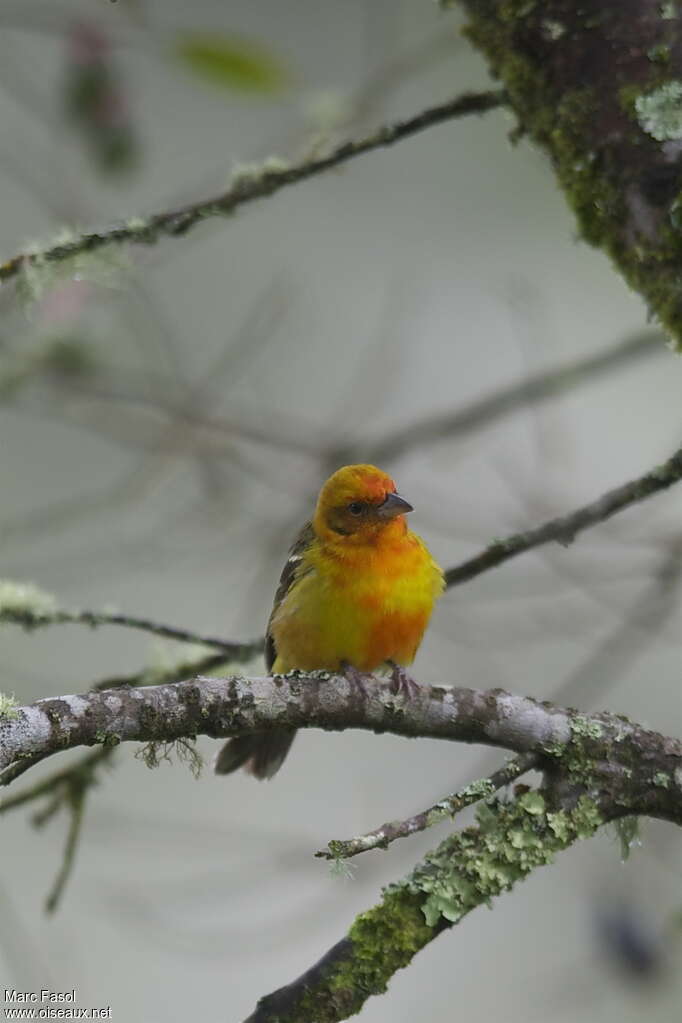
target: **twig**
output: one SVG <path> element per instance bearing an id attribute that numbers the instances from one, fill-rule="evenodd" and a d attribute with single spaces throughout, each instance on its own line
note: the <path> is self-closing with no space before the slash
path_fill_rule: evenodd
<path id="1" fill-rule="evenodd" d="M 603 822 L 599 801 L 581 794 L 573 804 L 558 805 L 547 790 L 535 789 L 522 794 L 510 802 L 490 801 L 479 816 L 478 824 L 449 836 L 404 878 L 384 888 L 381 901 L 357 917 L 345 936 L 296 980 L 261 998 L 245 1023 L 335 1023 L 357 1014 L 370 996 L 383 994 L 391 978 L 401 968 L 406 967 L 417 953 L 446 930 L 460 923 L 470 912 L 510 889 L 577 841 L 591 837 Z"/>
<path id="2" fill-rule="evenodd" d="M 484 425 L 488 425 L 523 405 L 541 401 L 569 391 L 581 384 L 613 369 L 616 365 L 665 351 L 661 332 L 642 331 L 598 354 L 562 367 L 533 375 L 519 383 L 507 386 L 454 412 L 444 412 L 412 424 L 402 430 L 396 430 L 384 440 L 369 446 L 369 454 L 365 443 L 363 457 L 380 465 L 392 461 L 417 447 L 443 439 L 466 434 Z"/>
<path id="3" fill-rule="evenodd" d="M 371 832 L 346 840 L 331 840 L 326 848 L 315 853 L 316 857 L 336 860 L 349 858 L 369 850 L 380 848 L 385 850 L 393 841 L 423 831 L 448 817 L 452 818 L 463 809 L 493 795 L 495 791 L 507 785 L 534 767 L 538 762 L 537 754 L 529 753 L 515 758 L 486 778 L 475 781 L 456 793 L 445 798 L 424 811 L 404 820 L 388 822 Z"/>
<path id="4" fill-rule="evenodd" d="M 609 518 L 623 509 L 668 488 L 682 479 L 682 447 L 673 454 L 669 460 L 644 475 L 605 493 L 596 500 L 566 515 L 550 520 L 542 525 L 523 533 L 515 534 L 503 540 L 495 541 L 481 553 L 457 566 L 450 568 L 445 574 L 447 587 L 459 585 L 523 552 L 555 540 L 564 545 L 569 545 L 578 533 Z"/>
<path id="5" fill-rule="evenodd" d="M 111 757 L 113 751 L 112 747 L 102 746 L 91 752 L 86 754 L 66 768 L 50 775 L 31 787 L 13 795 L 0 799 L 0 814 L 19 807 L 47 795 L 65 786 L 73 784 L 76 777 L 87 778 L 94 778 L 94 771 L 98 766 Z M 11 779 L 4 781 L 4 771 L 0 784 L 7 784 Z"/>
<path id="6" fill-rule="evenodd" d="M 119 676 L 110 676 L 95 683 L 90 687 L 91 691 L 101 691 L 109 689 L 136 687 L 167 682 L 177 682 L 190 676 L 213 671 L 223 666 L 234 658 L 228 658 L 223 654 L 210 654 L 199 660 L 189 660 L 177 663 L 173 667 L 161 670 L 153 669 L 144 669 L 140 672 Z"/>
<path id="7" fill-rule="evenodd" d="M 45 903 L 46 912 L 51 913 L 55 911 L 74 867 L 76 850 L 82 827 L 84 805 L 87 792 L 97 782 L 96 770 L 112 757 L 113 746 L 102 746 L 85 755 L 65 769 L 51 775 L 30 788 L 0 801 L 0 814 L 17 808 L 42 797 L 48 797 L 45 806 L 34 814 L 32 821 L 35 827 L 43 827 L 63 806 L 69 811 L 69 827 L 64 850 L 62 863 Z"/>
<path id="8" fill-rule="evenodd" d="M 57 608 L 53 610 L 34 610 L 28 606 L 17 608 L 10 607 L 4 608 L 0 607 L 0 621 L 19 625 L 28 630 L 60 624 L 83 624 L 94 628 L 104 625 L 117 625 L 144 631 L 178 641 L 216 648 L 222 652 L 224 660 L 231 660 L 237 662 L 245 662 L 262 652 L 264 642 L 261 638 L 244 643 L 234 642 L 163 624 L 147 619 L 120 613 L 101 611 L 80 610 L 74 611 Z"/>
<path id="9" fill-rule="evenodd" d="M 70 814 L 70 822 L 64 850 L 62 864 L 51 889 L 46 899 L 45 908 L 47 913 L 53 913 L 57 907 L 67 882 L 73 870 L 77 846 L 82 826 L 84 804 L 87 790 L 87 786 L 78 787 L 70 786 L 67 798 Z"/>
<path id="10" fill-rule="evenodd" d="M 409 119 L 384 126 L 361 140 L 344 142 L 326 156 L 290 165 L 266 162 L 263 166 L 244 171 L 236 175 L 229 189 L 222 194 L 169 211 L 134 219 L 114 227 L 77 236 L 73 239 L 37 252 L 25 252 L 17 255 L 0 265 L 0 282 L 16 277 L 24 265 L 57 263 L 83 253 L 91 253 L 110 244 L 132 243 L 149 245 L 157 242 L 159 238 L 183 235 L 198 223 L 215 216 L 227 216 L 246 203 L 269 196 L 286 186 L 292 185 L 343 164 L 361 155 L 393 144 L 430 127 L 468 114 L 482 114 L 507 102 L 505 91 L 498 90 L 478 93 L 466 93 L 437 106 L 432 107 Z"/>

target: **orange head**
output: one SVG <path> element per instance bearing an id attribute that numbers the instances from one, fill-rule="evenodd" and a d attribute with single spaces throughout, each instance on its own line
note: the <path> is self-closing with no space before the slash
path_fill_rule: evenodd
<path id="1" fill-rule="evenodd" d="M 371 465 L 360 464 L 342 467 L 329 478 L 320 491 L 313 521 L 315 532 L 320 539 L 328 541 L 345 540 L 358 543 L 375 543 L 379 536 L 387 531 L 405 531 L 404 513 L 412 511 L 412 506 L 396 493 L 396 486 L 392 478 L 379 469 Z"/>

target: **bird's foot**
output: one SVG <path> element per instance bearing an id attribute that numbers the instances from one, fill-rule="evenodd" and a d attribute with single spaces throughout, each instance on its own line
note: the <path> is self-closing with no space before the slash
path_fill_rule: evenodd
<path id="1" fill-rule="evenodd" d="M 390 678 L 391 689 L 396 695 L 403 694 L 407 700 L 412 699 L 420 692 L 420 686 L 411 676 L 403 666 L 390 662 L 392 666 L 392 670 Z"/>
<path id="2" fill-rule="evenodd" d="M 368 693 L 367 684 L 372 680 L 373 676 L 369 674 L 364 674 L 348 662 L 344 661 L 341 664 L 342 674 L 362 696 L 367 697 Z"/>

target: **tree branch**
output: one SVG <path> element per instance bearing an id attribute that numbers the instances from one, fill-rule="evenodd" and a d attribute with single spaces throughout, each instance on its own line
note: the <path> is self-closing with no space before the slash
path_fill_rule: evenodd
<path id="1" fill-rule="evenodd" d="M 263 165 L 244 170 L 236 174 L 229 189 L 222 194 L 172 210 L 145 217 L 133 218 L 124 224 L 100 231 L 84 234 L 41 250 L 19 254 L 0 265 L 0 283 L 17 276 L 23 268 L 61 262 L 82 254 L 94 252 L 108 245 L 127 243 L 154 245 L 160 238 L 183 235 L 197 224 L 213 217 L 230 215 L 243 204 L 272 195 L 283 187 L 292 185 L 339 166 L 361 155 L 393 144 L 435 125 L 470 114 L 482 114 L 505 103 L 504 90 L 479 93 L 466 93 L 437 106 L 432 107 L 409 119 L 384 126 L 362 139 L 341 144 L 325 156 L 292 164 L 279 160 L 266 161 Z"/>
<path id="2" fill-rule="evenodd" d="M 56 753 L 77 746 L 126 742 L 169 742 L 199 735 L 222 738 L 281 728 L 319 727 L 330 730 L 358 728 L 413 737 L 439 738 L 495 746 L 524 754 L 529 752 L 549 757 L 572 771 L 587 760 L 602 789 L 609 792 L 614 811 L 646 814 L 682 822 L 682 744 L 605 713 L 589 717 L 500 690 L 487 691 L 439 686 L 424 687 L 410 700 L 393 694 L 389 680 L 376 679 L 367 692 L 361 692 L 341 674 L 296 672 L 285 676 L 219 679 L 200 677 L 179 683 L 131 689 L 115 689 L 40 700 L 29 706 L 13 709 L 0 719 L 0 770 L 21 757 Z"/>
<path id="3" fill-rule="evenodd" d="M 316 852 L 315 856 L 332 860 L 346 859 L 372 849 L 386 849 L 395 840 L 421 832 L 447 818 L 452 818 L 463 809 L 492 796 L 499 789 L 509 784 L 538 764 L 538 755 L 527 753 L 510 761 L 489 776 L 471 783 L 457 793 L 447 796 L 426 810 L 404 820 L 388 822 L 371 832 L 345 840 L 331 840 L 325 849 Z"/>
<path id="4" fill-rule="evenodd" d="M 680 105 L 682 70 L 682 21 L 678 3 L 663 3 L 658 0 L 594 0 L 588 5 L 569 0 L 543 0 L 542 4 L 511 3 L 506 0 L 458 0 L 469 16 L 466 33 L 487 59 L 493 74 L 502 80 L 523 129 L 550 156 L 559 183 L 587 241 L 602 248 L 678 342 L 682 344 L 682 292 L 679 275 L 682 232 L 678 155 L 682 132 Z"/>
<path id="5" fill-rule="evenodd" d="M 368 997 L 385 992 L 389 980 L 398 969 L 407 966 L 417 952 L 480 905 L 490 905 L 491 899 L 515 886 L 536 868 L 551 862 L 556 854 L 579 840 L 593 835 L 603 820 L 598 801 L 581 794 L 572 807 L 560 807 L 547 789 L 527 792 L 509 804 L 493 800 L 480 807 L 477 825 L 449 837 L 403 880 L 385 889 L 381 903 L 357 917 L 345 938 L 332 947 L 322 959 L 292 983 L 261 999 L 246 1023 L 334 1023 L 358 1012 Z"/>
<path id="6" fill-rule="evenodd" d="M 338 455 L 333 449 L 330 453 L 336 464 L 364 459 L 382 465 L 402 456 L 416 448 L 448 438 L 459 437 L 492 423 L 521 407 L 567 393 L 578 386 L 591 381 L 621 365 L 665 351 L 662 332 L 649 329 L 638 333 L 594 355 L 563 366 L 534 374 L 519 382 L 504 387 L 459 409 L 437 413 L 400 429 L 395 429 L 389 436 L 373 444 L 345 445 Z"/>
<path id="7" fill-rule="evenodd" d="M 548 521 L 538 527 L 493 543 L 478 555 L 445 572 L 447 587 L 461 584 L 519 554 L 552 541 L 556 541 L 564 545 L 569 545 L 578 533 L 608 519 L 618 512 L 663 490 L 682 480 L 682 448 L 679 448 L 666 462 L 637 478 L 607 492 L 593 502 L 583 506 L 568 514 Z"/>
<path id="8" fill-rule="evenodd" d="M 80 624 L 94 628 L 104 625 L 116 625 L 143 631 L 177 641 L 215 648 L 221 651 L 222 659 L 245 663 L 263 651 L 264 642 L 262 638 L 245 642 L 235 642 L 185 629 L 166 625 L 149 619 L 116 612 L 83 610 L 69 610 L 54 606 L 50 597 L 31 586 L 2 581 L 0 585 L 0 622 L 19 625 L 27 630 L 62 624 Z"/>

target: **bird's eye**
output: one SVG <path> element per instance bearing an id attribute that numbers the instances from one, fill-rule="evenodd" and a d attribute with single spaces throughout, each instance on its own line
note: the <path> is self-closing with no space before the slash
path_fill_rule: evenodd
<path id="1" fill-rule="evenodd" d="M 365 508 L 364 502 L 358 501 L 354 501 L 348 505 L 348 509 L 351 514 L 355 516 L 358 516 L 362 514 Z"/>

